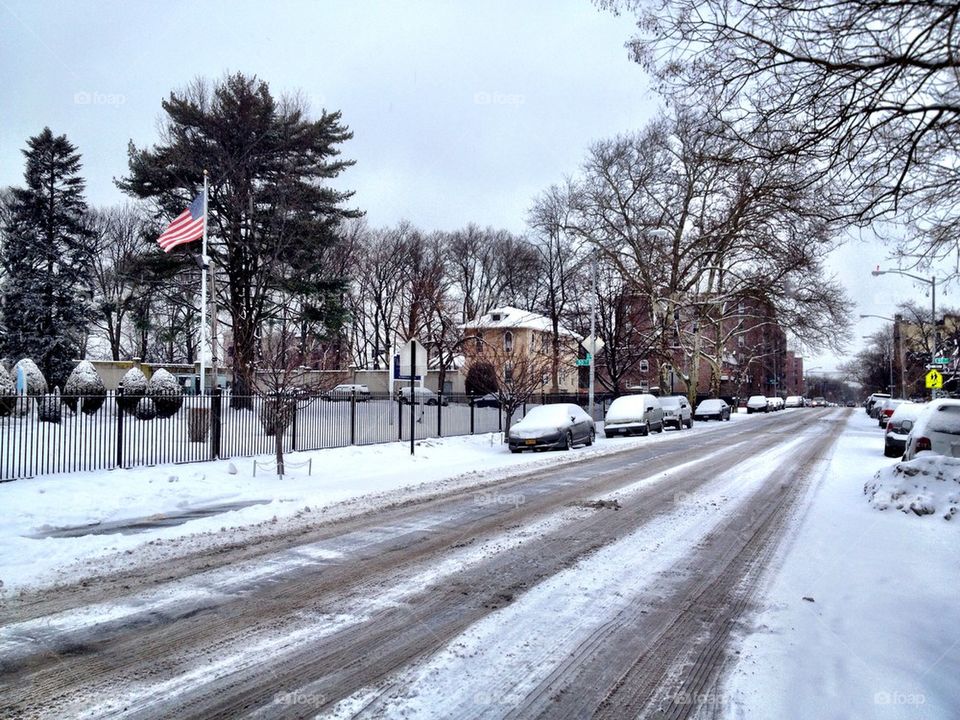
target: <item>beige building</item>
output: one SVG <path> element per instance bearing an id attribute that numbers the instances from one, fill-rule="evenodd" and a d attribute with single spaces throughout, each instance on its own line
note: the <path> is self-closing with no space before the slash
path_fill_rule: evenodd
<path id="1" fill-rule="evenodd" d="M 508 306 L 493 309 L 484 315 L 460 326 L 464 336 L 463 353 L 466 367 L 479 359 L 487 359 L 508 382 L 517 368 L 536 369 L 539 383 L 545 391 L 550 391 L 553 362 L 552 356 L 554 335 L 551 321 L 545 316 Z M 557 366 L 559 391 L 565 393 L 577 393 L 579 373 L 576 367 L 578 335 L 559 325 L 560 350 Z"/>

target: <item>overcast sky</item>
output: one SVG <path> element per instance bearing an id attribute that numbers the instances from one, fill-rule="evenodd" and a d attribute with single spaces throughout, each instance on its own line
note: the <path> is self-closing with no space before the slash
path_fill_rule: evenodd
<path id="1" fill-rule="evenodd" d="M 22 183 L 24 141 L 48 125 L 57 134 L 65 133 L 82 154 L 89 203 L 106 206 L 125 200 L 112 181 L 125 173 L 127 143 L 154 144 L 162 99 L 198 75 L 216 79 L 236 70 L 266 79 L 274 93 L 301 91 L 315 108 L 339 109 L 355 137 L 342 150 L 358 164 L 344 175 L 344 186 L 356 191 L 354 202 L 375 226 L 406 219 L 427 230 L 456 228 L 471 222 L 523 232 L 527 209 L 536 194 L 576 170 L 591 142 L 641 127 L 660 106 L 641 68 L 629 60 L 623 43 L 631 36 L 632 20 L 597 11 L 588 0 L 449 2 L 49 2 L 0 0 L 0 77 L 4 98 L 0 119 L 0 186 Z M 888 315 L 902 298 L 928 303 L 925 287 L 894 276 L 872 277 L 869 270 L 885 261 L 886 250 L 874 243 L 850 243 L 832 258 L 830 270 L 848 287 L 861 312 Z M 832 370 L 843 357 L 807 354 L 806 365 Z M 862 344 L 861 337 L 884 323 L 873 319 L 856 325 L 851 353 Z"/>

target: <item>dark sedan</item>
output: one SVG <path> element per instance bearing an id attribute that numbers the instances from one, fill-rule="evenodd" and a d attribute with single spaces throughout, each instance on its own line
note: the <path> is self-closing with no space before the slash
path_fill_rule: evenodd
<path id="1" fill-rule="evenodd" d="M 510 427 L 508 434 L 508 441 L 511 452 L 518 453 L 524 450 L 564 449 L 568 450 L 577 444 L 592 445 L 596 436 L 595 423 L 582 408 L 574 404 L 561 403 L 535 407 L 529 410 L 524 418 Z"/>
<path id="2" fill-rule="evenodd" d="M 724 420 L 729 421 L 731 414 L 730 406 L 724 401 L 720 399 L 708 399 L 700 402 L 695 411 L 694 415 L 694 419 L 700 421 L 704 421 L 713 419 L 722 421 Z"/>

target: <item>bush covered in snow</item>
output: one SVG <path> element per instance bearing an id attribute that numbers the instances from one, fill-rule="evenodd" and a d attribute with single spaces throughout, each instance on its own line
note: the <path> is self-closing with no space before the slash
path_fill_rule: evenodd
<path id="1" fill-rule="evenodd" d="M 166 370 L 161 368 L 154 372 L 148 384 L 148 395 L 152 399 L 156 409 L 156 415 L 160 418 L 168 418 L 176 414 L 182 406 L 183 402 L 182 389 L 174 376 Z"/>
<path id="2" fill-rule="evenodd" d="M 877 472 L 873 480 L 866 483 L 863 489 L 870 503 L 880 511 L 893 507 L 905 513 L 912 513 L 918 516 L 933 514 L 941 514 L 943 518 L 949 520 L 960 511 L 960 459 L 929 453 L 924 453 L 912 461 L 898 463 Z"/>
<path id="3" fill-rule="evenodd" d="M 62 395 L 62 400 L 73 412 L 77 411 L 78 401 L 82 412 L 88 415 L 96 413 L 102 406 L 106 397 L 106 390 L 103 382 L 92 363 L 84 359 L 74 369 L 68 377 Z"/>
<path id="4" fill-rule="evenodd" d="M 4 367 L 0 363 L 0 417 L 9 415 L 14 411 L 16 404 L 16 390 L 14 381 Z"/>
<path id="5" fill-rule="evenodd" d="M 54 393 L 37 399 L 37 417 L 40 422 L 44 422 L 60 424 L 62 415 L 61 399 L 59 389 L 55 388 Z"/>
<path id="6" fill-rule="evenodd" d="M 117 403 L 121 410 L 128 413 L 134 413 L 141 399 L 147 395 L 148 383 L 146 377 L 139 368 L 133 367 L 126 372 L 121 381 L 121 386 L 123 390 L 122 396 L 118 394 L 117 399 Z"/>
<path id="7" fill-rule="evenodd" d="M 140 420 L 151 420 L 155 418 L 157 414 L 155 403 L 150 397 L 141 396 L 138 401 L 134 413 L 135 417 Z"/>
<path id="8" fill-rule="evenodd" d="M 48 387 L 47 382 L 38 366 L 30 358 L 25 358 L 17 362 L 11 374 L 12 378 L 16 381 L 18 369 L 22 369 L 24 373 L 26 384 L 26 394 L 32 396 L 45 395 L 48 391 Z"/>

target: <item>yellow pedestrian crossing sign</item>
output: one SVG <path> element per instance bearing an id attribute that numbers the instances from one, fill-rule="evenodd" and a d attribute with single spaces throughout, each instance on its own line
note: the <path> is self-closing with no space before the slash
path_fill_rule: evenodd
<path id="1" fill-rule="evenodd" d="M 935 369 L 930 369 L 925 377 L 926 383 L 926 388 L 931 389 L 941 389 L 943 386 L 943 378 L 941 373 Z"/>

